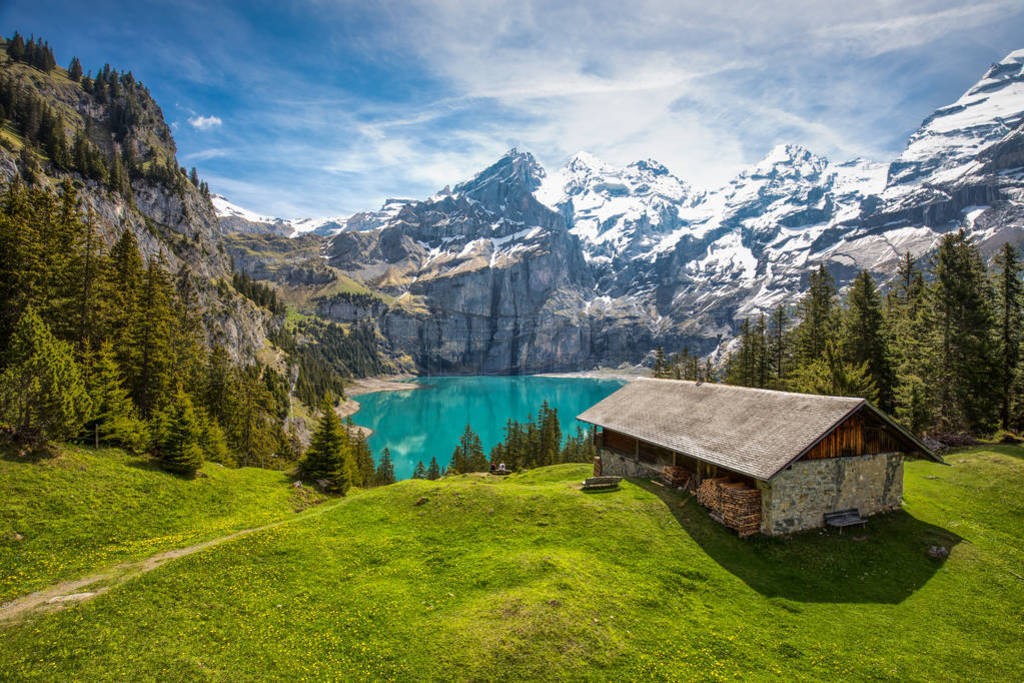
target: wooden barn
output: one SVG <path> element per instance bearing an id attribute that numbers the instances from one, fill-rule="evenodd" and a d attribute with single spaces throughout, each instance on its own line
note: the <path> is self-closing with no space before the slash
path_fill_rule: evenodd
<path id="1" fill-rule="evenodd" d="M 603 475 L 661 478 L 670 484 L 689 487 L 717 520 L 745 535 L 760 533 L 775 535 L 833 524 L 855 523 L 870 515 L 899 508 L 902 500 L 903 458 L 920 457 L 941 461 L 924 444 L 864 399 L 813 395 L 666 379 L 642 379 L 631 382 L 577 417 L 594 426 L 600 455 L 595 467 Z"/>

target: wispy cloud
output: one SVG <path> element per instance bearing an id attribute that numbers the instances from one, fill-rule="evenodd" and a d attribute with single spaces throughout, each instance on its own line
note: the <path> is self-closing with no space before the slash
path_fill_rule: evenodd
<path id="1" fill-rule="evenodd" d="M 222 125 L 222 120 L 216 116 L 211 115 L 209 116 L 194 116 L 189 118 L 188 121 L 191 126 L 199 130 L 207 130 L 218 127 Z"/>
<path id="2" fill-rule="evenodd" d="M 187 9 L 179 15 L 156 10 L 148 3 L 12 0 L 5 9 L 7 23 L 48 37 L 63 64 L 75 53 L 94 68 L 105 62 L 131 70 L 182 123 L 174 129 L 181 156 L 231 200 L 261 213 L 280 215 L 334 215 L 372 208 L 388 196 L 424 196 L 468 177 L 514 144 L 530 150 L 549 168 L 584 148 L 617 165 L 654 157 L 696 186 L 716 186 L 781 142 L 794 142 L 839 159 L 860 155 L 886 161 L 899 152 L 909 132 L 936 107 L 954 101 L 993 61 L 1023 44 L 1024 4 L 1017 0 L 868 0 L 844 4 L 805 0 L 766 0 L 756 3 L 708 3 L 704 0 L 603 0 L 384 0 L 374 3 L 339 0 L 274 3 L 175 1 Z"/>

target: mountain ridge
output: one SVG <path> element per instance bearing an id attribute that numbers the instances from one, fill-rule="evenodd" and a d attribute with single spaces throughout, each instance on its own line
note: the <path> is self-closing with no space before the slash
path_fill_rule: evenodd
<path id="1" fill-rule="evenodd" d="M 909 139 L 905 150 L 888 164 L 859 159 L 836 163 L 796 144 L 780 144 L 721 187 L 699 190 L 655 160 L 641 160 L 616 168 L 585 152 L 574 154 L 563 167 L 549 173 L 528 153 L 514 148 L 472 178 L 420 201 L 410 201 L 323 239 L 327 261 L 388 296 L 417 302 L 410 332 L 395 334 L 389 312 L 346 310 L 345 317 L 374 317 L 384 337 L 423 366 L 462 372 L 513 372 L 578 369 L 594 364 L 637 362 L 656 344 L 716 355 L 733 338 L 739 321 L 796 301 L 812 268 L 825 264 L 842 288 L 863 268 L 884 283 L 905 251 L 918 258 L 930 252 L 943 232 L 963 228 L 973 234 L 986 254 L 1024 235 L 1024 145 L 1024 51 L 1015 51 L 989 69 L 957 101 L 932 113 Z M 535 331 L 523 339 L 527 352 L 497 353 L 471 329 L 476 320 L 488 321 L 485 327 L 501 328 L 509 315 L 514 319 L 506 334 L 527 328 Z M 510 267 L 543 255 L 537 263 L 547 285 L 543 293 L 509 283 Z M 495 304 L 468 306 L 462 289 L 480 290 L 474 297 Z M 462 322 L 435 335 L 429 329 L 454 316 Z M 540 319 L 546 333 L 535 334 Z M 506 298 L 522 304 L 504 307 Z"/>

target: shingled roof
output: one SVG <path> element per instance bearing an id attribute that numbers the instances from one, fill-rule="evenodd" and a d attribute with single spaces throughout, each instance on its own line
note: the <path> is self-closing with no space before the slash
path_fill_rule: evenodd
<path id="1" fill-rule="evenodd" d="M 607 428 L 733 471 L 767 481 L 808 450 L 848 416 L 864 407 L 900 433 L 912 448 L 934 459 L 926 446 L 862 398 L 824 396 L 667 379 L 639 379 L 631 382 L 578 416 L 581 421 Z"/>

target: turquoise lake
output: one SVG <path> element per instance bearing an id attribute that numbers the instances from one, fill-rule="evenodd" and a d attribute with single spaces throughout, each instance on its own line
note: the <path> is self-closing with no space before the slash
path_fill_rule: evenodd
<path id="1" fill-rule="evenodd" d="M 480 437 L 486 453 L 504 437 L 504 427 L 508 419 L 523 421 L 535 414 L 545 399 L 557 411 L 564 436 L 576 430 L 575 416 L 621 387 L 624 383 L 618 380 L 524 376 L 471 376 L 459 377 L 419 378 L 410 382 L 424 387 L 407 391 L 376 392 L 355 397 L 362 407 L 352 418 L 355 423 L 375 430 L 368 442 L 377 460 L 385 447 L 390 449 L 397 477 L 401 479 L 410 477 L 418 460 L 428 465 L 431 457 L 436 457 L 442 468 L 447 466 L 459 438 L 468 423 Z"/>

